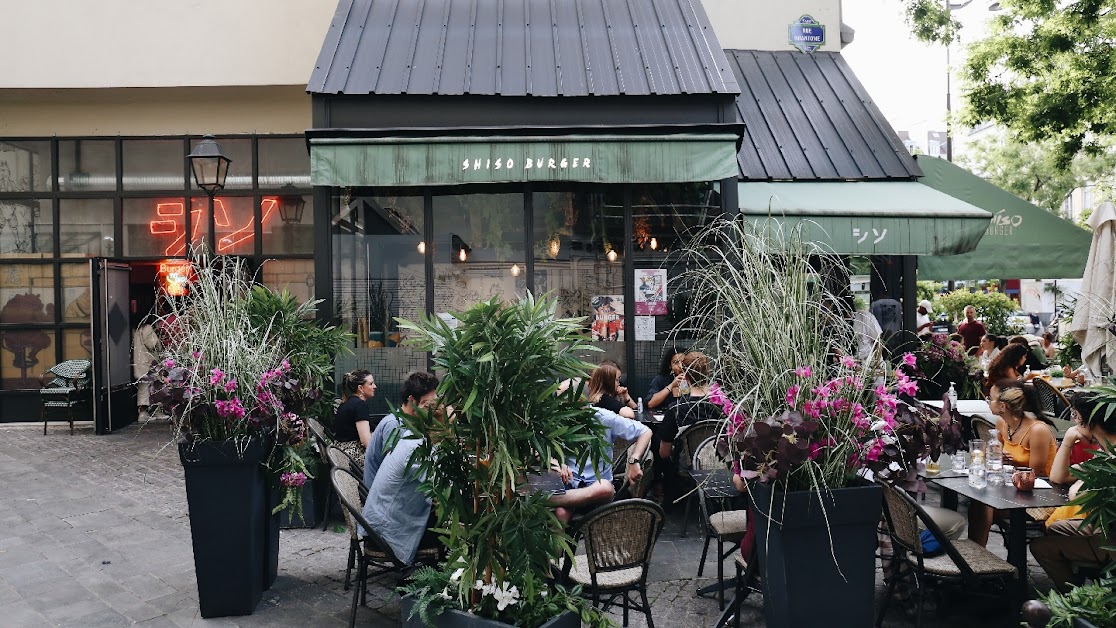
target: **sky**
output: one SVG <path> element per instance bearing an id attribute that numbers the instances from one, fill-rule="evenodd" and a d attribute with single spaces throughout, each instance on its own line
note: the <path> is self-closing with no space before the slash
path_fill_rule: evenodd
<path id="1" fill-rule="evenodd" d="M 901 3 L 897 0 L 843 0 L 843 22 L 856 29 L 854 41 L 843 48 L 842 53 L 876 104 L 895 129 L 911 131 L 912 137 L 925 143 L 925 130 L 944 130 L 946 103 L 946 51 L 944 46 L 923 44 L 914 38 L 904 19 Z M 963 44 L 982 33 L 984 23 L 994 14 L 987 10 L 988 1 L 976 0 L 966 7 L 955 11 L 955 15 L 962 23 L 961 44 L 954 43 L 951 52 L 951 65 L 956 69 L 963 59 Z M 960 86 L 955 79 L 952 84 L 952 103 L 954 112 L 960 108 Z"/>

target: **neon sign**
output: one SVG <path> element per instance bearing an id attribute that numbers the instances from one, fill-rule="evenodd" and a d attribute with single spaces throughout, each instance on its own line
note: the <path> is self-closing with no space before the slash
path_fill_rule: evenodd
<path id="1" fill-rule="evenodd" d="M 166 293 L 171 296 L 184 296 L 188 291 L 188 287 L 193 271 L 192 266 L 189 262 L 181 261 L 167 261 L 160 263 L 158 273 L 163 279 L 163 288 Z"/>
<path id="2" fill-rule="evenodd" d="M 186 248 L 186 235 L 184 226 L 180 227 L 184 219 L 185 208 L 182 200 L 156 203 L 156 214 L 158 218 L 149 221 L 149 233 L 158 236 L 177 236 L 165 249 L 164 253 L 168 256 L 184 255 Z M 245 225 L 220 238 L 217 245 L 217 253 L 224 253 L 254 236 L 254 216 L 249 218 Z M 214 199 L 214 224 L 218 227 L 230 227 L 232 223 L 222 199 Z M 192 227 L 190 237 L 191 241 L 196 241 L 205 211 L 200 207 L 192 207 L 190 211 Z M 261 225 L 265 224 L 278 207 L 278 200 L 274 198 L 263 198 L 261 202 Z"/>

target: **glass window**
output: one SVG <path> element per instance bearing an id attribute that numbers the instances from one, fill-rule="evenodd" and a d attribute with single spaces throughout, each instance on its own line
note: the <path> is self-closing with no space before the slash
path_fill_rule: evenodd
<path id="1" fill-rule="evenodd" d="M 224 189 L 228 190 L 235 189 L 252 189 L 252 147 L 250 139 L 215 138 L 223 154 L 231 159 Z M 189 146 L 191 150 L 202 138 L 190 138 Z M 196 183 L 191 172 L 190 179 L 191 189 L 198 190 Z"/>
<path id="2" fill-rule="evenodd" d="M 310 159 L 305 140 L 301 138 L 262 138 L 258 140 L 259 154 L 259 187 L 264 189 L 281 187 L 289 184 L 298 187 L 308 187 L 310 183 Z"/>
<path id="3" fill-rule="evenodd" d="M 71 323 L 89 322 L 92 308 L 91 290 L 89 285 L 90 273 L 88 264 L 81 264 L 67 263 L 61 265 L 61 278 L 63 289 L 63 299 L 62 322 Z"/>
<path id="4" fill-rule="evenodd" d="M 91 329 L 86 328 L 84 329 L 63 329 L 63 360 L 78 359 L 83 359 L 87 360 L 91 359 L 92 341 Z"/>
<path id="5" fill-rule="evenodd" d="M 122 142 L 123 176 L 123 189 L 128 190 L 182 190 L 185 184 L 184 176 L 186 165 L 183 140 L 166 139 L 164 140 L 126 140 Z"/>
<path id="6" fill-rule="evenodd" d="M 312 254 L 314 250 L 314 233 L 313 224 L 314 216 L 312 196 L 308 194 L 265 195 L 261 200 L 263 247 L 263 254 Z"/>
<path id="7" fill-rule="evenodd" d="M 217 241 L 216 252 L 223 255 L 233 254 L 248 255 L 253 254 L 255 239 L 255 220 L 253 208 L 253 199 L 249 197 L 219 197 L 214 199 L 214 222 Z M 201 222 L 199 234 L 204 234 L 208 228 L 207 219 L 208 197 L 195 197 L 192 199 L 194 208 L 192 216 L 198 218 Z"/>
<path id="8" fill-rule="evenodd" d="M 62 192 L 96 191 L 111 191 L 116 189 L 116 169 L 115 142 L 111 140 L 60 140 L 59 145 L 59 187 Z"/>
<path id="9" fill-rule="evenodd" d="M 41 374 L 56 364 L 54 347 L 55 331 L 50 329 L 30 329 L 5 329 L 0 332 L 0 389 L 7 390 L 32 389 L 36 390 L 41 388 Z"/>
<path id="10" fill-rule="evenodd" d="M 302 303 L 313 298 L 314 284 L 314 259 L 287 259 L 279 260 L 273 259 L 264 261 L 261 271 L 261 279 L 263 284 L 275 290 L 287 290 Z"/>
<path id="11" fill-rule="evenodd" d="M 0 192 L 50 192 L 52 176 L 50 148 L 49 141 L 29 141 L 5 140 L 0 142 Z"/>
<path id="12" fill-rule="evenodd" d="M 12 324 L 45 323 L 54 323 L 54 272 L 52 264 L 0 264 L 0 323 Z"/>
<path id="13" fill-rule="evenodd" d="M 60 203 L 60 256 L 115 256 L 114 228 L 114 203 L 112 199 L 62 199 Z"/>
<path id="14" fill-rule="evenodd" d="M 178 197 L 151 197 L 149 198 L 126 198 L 123 202 L 123 255 L 133 257 L 172 257 L 185 255 L 185 199 Z M 200 207 L 199 214 L 194 214 L 192 229 L 197 231 L 203 227 L 198 223 Z"/>
<path id="15" fill-rule="evenodd" d="M 509 300 L 526 292 L 525 262 L 524 197 L 522 193 L 506 194 L 474 194 L 433 197 L 433 213 L 437 218 L 434 225 L 433 259 L 435 269 L 434 312 L 442 312 L 467 309 L 478 302 L 494 296 Z"/>
<path id="16" fill-rule="evenodd" d="M 50 257 L 53 252 L 53 227 L 51 202 L 46 199 L 0 199 L 0 257 Z"/>

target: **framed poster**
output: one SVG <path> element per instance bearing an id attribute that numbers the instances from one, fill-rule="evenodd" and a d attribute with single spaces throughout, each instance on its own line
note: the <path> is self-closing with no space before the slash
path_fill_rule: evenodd
<path id="1" fill-rule="evenodd" d="M 623 295 L 597 295 L 592 298 L 591 303 L 593 310 L 591 321 L 591 335 L 593 341 L 624 341 L 624 300 Z"/>
<path id="2" fill-rule="evenodd" d="M 635 315 L 664 315 L 668 314 L 666 298 L 667 269 L 636 269 Z"/>

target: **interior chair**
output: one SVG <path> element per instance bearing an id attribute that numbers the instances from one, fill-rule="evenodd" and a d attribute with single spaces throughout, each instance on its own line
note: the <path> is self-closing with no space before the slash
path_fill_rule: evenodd
<path id="1" fill-rule="evenodd" d="M 690 516 L 697 498 L 693 489 L 697 486 L 689 472 L 695 450 L 705 440 L 719 433 L 724 422 L 720 420 L 702 420 L 682 428 L 673 442 L 674 454 L 678 462 L 678 480 L 689 495 L 686 501 L 681 537 L 686 537 Z"/>
<path id="2" fill-rule="evenodd" d="M 359 496 L 360 480 L 347 469 L 334 467 L 330 473 L 331 481 L 342 507 L 351 538 L 357 538 L 357 526 L 364 530 L 363 542 L 358 542 L 360 549 L 357 553 L 357 575 L 351 608 L 349 628 L 355 628 L 357 605 L 366 605 L 367 585 L 370 580 L 390 574 L 404 575 L 413 567 L 400 560 L 383 540 L 371 527 L 363 517 L 362 501 Z M 421 549 L 416 557 L 415 564 L 435 564 L 439 557 L 437 548 Z"/>
<path id="3" fill-rule="evenodd" d="M 332 466 L 327 451 L 328 446 L 332 443 L 332 439 L 327 435 L 323 426 L 317 419 L 309 418 L 307 423 L 319 455 L 320 467 L 326 473 Z M 323 504 L 321 518 L 323 526 L 322 531 L 327 530 L 332 503 L 337 500 L 333 487 L 332 482 L 327 482 Z"/>
<path id="4" fill-rule="evenodd" d="M 653 550 L 664 523 L 664 512 L 660 506 L 648 500 L 638 499 L 627 499 L 606 504 L 590 512 L 574 530 L 574 538 L 584 542 L 585 553 L 565 557 L 562 572 L 564 579 L 569 583 L 581 586 L 584 594 L 590 597 L 594 606 L 599 606 L 605 598 L 605 611 L 618 600 L 623 609 L 623 626 L 629 625 L 629 609 L 645 614 L 649 628 L 655 628 L 646 590 L 647 575 Z M 631 592 L 639 592 L 640 603 L 630 599 Z"/>
<path id="5" fill-rule="evenodd" d="M 697 573 L 698 578 L 702 576 L 711 539 L 717 539 L 717 573 L 719 609 L 724 610 L 724 560 L 738 547 L 745 534 L 747 521 L 746 510 L 728 508 L 727 500 L 708 496 L 703 486 L 698 485 L 698 493 L 701 516 L 705 531 L 705 539 Z M 717 436 L 706 438 L 695 450 L 692 460 L 692 470 L 708 470 L 727 467 L 718 457 L 715 448 Z"/>
<path id="6" fill-rule="evenodd" d="M 1018 608 L 1019 601 L 1013 599 L 1013 582 L 1017 573 L 1015 567 L 969 539 L 949 540 L 915 500 L 903 490 L 881 482 L 884 498 L 884 513 L 894 552 L 890 565 L 888 584 L 883 603 L 876 618 L 876 627 L 880 627 L 900 580 L 912 582 L 916 597 L 916 626 L 920 626 L 926 590 L 931 581 L 947 585 L 957 585 L 967 594 L 979 594 L 991 585 L 995 586 L 993 595 L 1008 603 L 1008 608 Z M 944 553 L 936 556 L 928 556 L 922 546 L 919 522 L 941 542 Z"/>
<path id="7" fill-rule="evenodd" d="M 45 371 L 40 378 L 41 417 L 43 421 L 43 435 L 47 433 L 48 412 L 62 410 L 67 412 L 70 430 L 70 435 L 74 435 L 74 407 L 92 401 L 91 376 L 91 362 L 87 360 L 66 360 Z"/>

